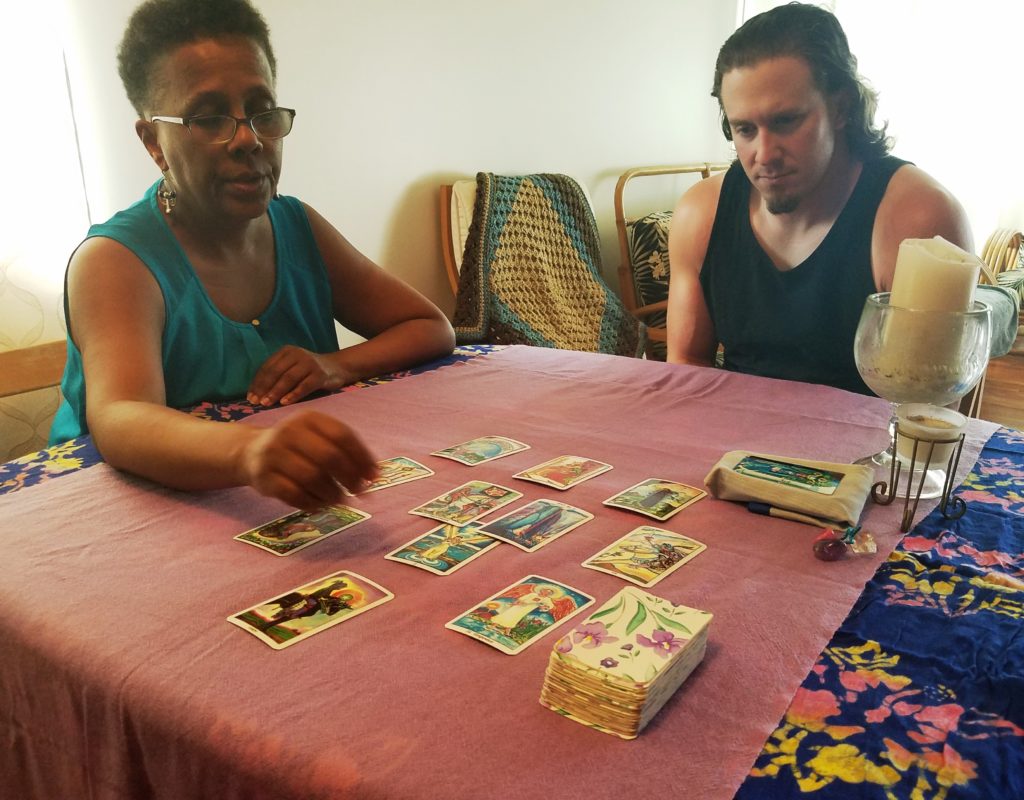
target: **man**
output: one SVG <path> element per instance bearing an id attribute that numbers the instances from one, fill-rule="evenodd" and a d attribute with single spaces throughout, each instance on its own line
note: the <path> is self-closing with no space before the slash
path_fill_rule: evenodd
<path id="1" fill-rule="evenodd" d="M 973 253 L 970 227 L 962 207 L 943 187 L 916 166 L 887 155 L 892 141 L 873 123 L 877 96 L 860 79 L 843 30 L 831 12 L 793 2 L 751 18 L 726 41 L 718 54 L 712 95 L 719 99 L 724 136 L 734 143 L 737 159 L 728 171 L 698 183 L 682 197 L 674 213 L 669 242 L 671 270 L 668 327 L 668 361 L 711 366 L 719 343 L 724 347 L 724 367 L 741 372 L 825 384 L 868 394 L 854 364 L 853 339 L 866 295 L 891 288 L 898 247 L 903 239 L 940 236 Z"/>

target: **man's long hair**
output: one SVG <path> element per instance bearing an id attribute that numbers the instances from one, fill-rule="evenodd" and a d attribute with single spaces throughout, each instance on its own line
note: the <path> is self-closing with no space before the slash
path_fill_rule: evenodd
<path id="1" fill-rule="evenodd" d="M 732 34 L 721 47 L 716 64 L 712 94 L 719 102 L 722 129 L 727 140 L 732 141 L 732 134 L 721 98 L 722 78 L 728 72 L 737 68 L 749 67 L 767 59 L 789 56 L 803 59 L 808 65 L 816 85 L 828 98 L 843 92 L 847 93 L 849 106 L 846 129 L 847 143 L 852 154 L 863 160 L 879 157 L 889 153 L 893 140 L 886 135 L 886 124 L 876 128 L 874 121 L 877 105 L 877 94 L 857 72 L 857 60 L 850 51 L 846 36 L 834 14 L 815 6 L 793 2 L 754 16 Z"/>

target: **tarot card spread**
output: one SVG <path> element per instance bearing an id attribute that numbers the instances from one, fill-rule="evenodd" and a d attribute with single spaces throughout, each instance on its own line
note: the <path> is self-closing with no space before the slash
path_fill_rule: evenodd
<path id="1" fill-rule="evenodd" d="M 711 614 L 675 604 L 632 587 L 625 587 L 556 643 L 550 657 L 540 700 L 541 704 L 562 715 L 595 729 L 630 740 L 636 736 L 698 665 L 704 656 Z"/>
<path id="2" fill-rule="evenodd" d="M 536 550 L 555 539 L 593 519 L 593 515 L 583 510 L 557 501 L 541 499 L 527 504 L 497 519 L 489 521 L 480 527 L 480 532 L 514 545 L 528 552 Z"/>
<path id="3" fill-rule="evenodd" d="M 689 505 L 706 496 L 706 492 L 700 489 L 676 482 L 652 477 L 637 484 L 604 501 L 604 505 L 630 510 L 653 518 L 659 521 L 665 521 Z"/>
<path id="4" fill-rule="evenodd" d="M 567 455 L 558 457 L 515 474 L 514 478 L 530 481 L 561 490 L 566 490 L 575 485 L 612 469 L 611 465 L 598 461 L 578 456 Z"/>
<path id="5" fill-rule="evenodd" d="M 430 453 L 433 455 L 451 459 L 470 466 L 490 461 L 528 449 L 529 445 L 501 436 L 483 436 L 460 444 Z"/>
<path id="6" fill-rule="evenodd" d="M 523 494 L 508 488 L 482 481 L 470 481 L 413 509 L 408 513 L 460 526 L 465 525 L 494 510 L 518 499 Z"/>
<path id="7" fill-rule="evenodd" d="M 480 523 L 472 523 L 460 527 L 446 524 L 436 527 L 385 556 L 385 558 L 414 566 L 439 575 L 446 575 L 456 571 L 485 552 L 501 544 L 496 539 L 479 533 Z"/>
<path id="8" fill-rule="evenodd" d="M 263 601 L 243 611 L 228 617 L 227 621 L 249 632 L 274 649 L 281 649 L 347 620 L 393 598 L 392 593 L 363 577 L 347 571 L 339 571 L 301 586 L 283 595 Z"/>
<path id="9" fill-rule="evenodd" d="M 280 556 L 285 556 L 369 518 L 369 514 L 344 505 L 334 505 L 312 512 L 296 511 L 238 535 L 234 538 Z"/>
<path id="10" fill-rule="evenodd" d="M 683 535 L 650 526 L 643 525 L 628 533 L 583 563 L 584 567 L 614 575 L 642 587 L 652 586 L 706 549 L 706 545 Z"/>
<path id="11" fill-rule="evenodd" d="M 566 585 L 538 576 L 527 576 L 447 623 L 445 627 L 479 640 L 507 654 L 513 655 L 520 652 L 554 627 L 591 604 L 594 598 Z"/>

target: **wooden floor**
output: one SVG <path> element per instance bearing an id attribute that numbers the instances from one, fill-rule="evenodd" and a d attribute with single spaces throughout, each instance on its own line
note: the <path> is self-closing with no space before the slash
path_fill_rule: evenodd
<path id="1" fill-rule="evenodd" d="M 1006 426 L 1024 430 L 1024 336 L 1019 336 L 1014 349 L 1007 355 L 991 361 L 988 368 L 984 393 L 982 397 L 981 417 Z"/>

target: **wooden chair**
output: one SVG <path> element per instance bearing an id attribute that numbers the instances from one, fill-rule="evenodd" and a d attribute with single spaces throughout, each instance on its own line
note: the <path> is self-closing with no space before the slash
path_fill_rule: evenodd
<path id="1" fill-rule="evenodd" d="M 65 340 L 61 340 L 29 347 L 0 352 L 0 398 L 6 397 L 59 385 L 63 374 L 67 353 Z"/>
<path id="2" fill-rule="evenodd" d="M 695 174 L 706 180 L 712 173 L 727 169 L 730 164 L 702 162 L 689 164 L 632 168 L 623 173 L 617 182 L 614 194 L 614 207 L 620 250 L 620 259 L 618 271 L 620 294 L 627 308 L 647 325 L 648 338 L 652 343 L 647 356 L 664 360 L 669 279 L 668 270 L 667 233 L 671 210 L 657 210 L 653 213 L 633 214 L 626 211 L 626 187 L 632 181 L 641 177 Z M 658 275 L 652 275 L 651 263 L 658 260 L 661 268 Z"/>
<path id="3" fill-rule="evenodd" d="M 565 174 L 501 175 L 481 172 L 474 178 L 440 186 L 440 238 L 447 277 L 456 299 L 452 320 L 459 343 L 523 344 L 635 356 L 642 353 L 642 326 L 603 279 L 599 237 L 591 199 L 583 183 Z M 481 225 L 480 239 L 469 239 L 470 225 Z M 477 200 L 478 186 L 485 186 L 486 199 Z"/>
<path id="4" fill-rule="evenodd" d="M 442 184 L 440 188 L 440 239 L 442 247 L 442 254 L 447 276 L 453 295 L 457 294 L 463 254 L 475 205 L 476 183 L 475 179 L 463 179 L 450 184 Z M 592 208 L 593 203 L 583 182 L 577 181 Z"/>
<path id="5" fill-rule="evenodd" d="M 0 352 L 0 461 L 8 461 L 37 451 L 45 446 L 49 426 L 60 402 L 60 394 L 57 388 L 61 380 L 66 359 L 66 343 L 62 340 L 33 346 Z"/>
<path id="6" fill-rule="evenodd" d="M 475 193 L 475 180 L 467 179 L 450 184 L 443 184 L 440 188 L 440 238 L 442 245 L 442 253 L 446 272 L 453 295 L 457 294 L 462 257 L 469 225 L 472 216 Z"/>
<path id="7" fill-rule="evenodd" d="M 981 254 L 981 258 L 991 271 L 993 276 L 997 276 L 1003 272 L 1016 268 L 1024 234 L 1020 231 L 1007 228 L 1001 228 L 994 231 L 986 242 Z M 993 282 L 989 278 L 983 277 L 982 282 Z"/>
<path id="8" fill-rule="evenodd" d="M 1000 273 L 1016 268 L 1024 236 L 1021 231 L 999 227 L 990 235 L 981 251 L 981 259 L 983 263 L 983 271 L 979 281 L 983 284 L 996 284 Z M 969 417 L 976 418 L 980 417 L 984 396 L 984 392 L 988 369 L 979 382 L 961 402 L 959 411 Z"/>

